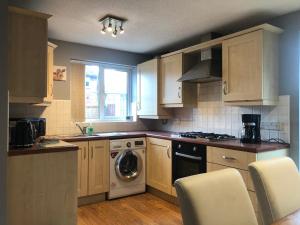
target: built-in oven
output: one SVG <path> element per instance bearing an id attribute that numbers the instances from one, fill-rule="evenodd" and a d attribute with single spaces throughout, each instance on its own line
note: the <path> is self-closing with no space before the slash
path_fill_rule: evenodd
<path id="1" fill-rule="evenodd" d="M 206 171 L 206 146 L 201 144 L 196 144 L 185 142 L 177 141 L 173 141 L 172 144 L 172 183 L 174 184 L 175 181 L 180 178 L 198 174 L 207 172 Z"/>

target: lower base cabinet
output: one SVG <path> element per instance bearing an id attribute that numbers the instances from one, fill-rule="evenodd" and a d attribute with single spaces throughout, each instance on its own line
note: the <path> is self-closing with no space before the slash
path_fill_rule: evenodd
<path id="1" fill-rule="evenodd" d="M 250 199 L 257 217 L 258 223 L 259 225 L 263 225 L 262 221 L 255 191 L 252 180 L 250 174 L 248 170 L 248 165 L 253 162 L 260 160 L 272 159 L 273 158 L 287 156 L 288 154 L 288 149 L 281 149 L 274 151 L 265 152 L 257 153 L 251 153 L 243 151 L 213 147 L 207 146 L 207 172 L 209 172 L 229 168 L 233 168 L 237 169 L 240 173 L 244 181 L 248 191 Z"/>
<path id="2" fill-rule="evenodd" d="M 79 147 L 78 156 L 78 197 L 82 197 L 92 195 L 108 192 L 109 190 L 109 140 L 98 140 L 96 141 L 77 142 L 73 143 Z"/>
<path id="3" fill-rule="evenodd" d="M 44 224 L 67 225 L 75 225 L 77 220 L 77 189 L 76 185 L 77 177 L 77 151 L 68 151 L 64 152 L 58 152 L 27 155 L 9 156 L 7 160 L 7 225 L 40 225 Z"/>
<path id="4" fill-rule="evenodd" d="M 172 194 L 172 163 L 171 165 L 172 159 L 172 145 L 170 140 L 167 140 L 155 138 L 147 138 L 147 156 L 146 162 L 147 166 L 146 183 L 150 186 L 163 192 L 167 194 Z"/>

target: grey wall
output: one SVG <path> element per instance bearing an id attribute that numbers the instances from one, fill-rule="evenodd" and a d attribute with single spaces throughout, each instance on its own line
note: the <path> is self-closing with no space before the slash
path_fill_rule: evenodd
<path id="1" fill-rule="evenodd" d="M 54 40 L 49 40 L 58 45 L 54 53 L 54 64 L 61 66 L 67 66 L 67 81 L 54 81 L 54 99 L 70 99 L 70 60 L 72 59 L 92 61 L 96 61 L 103 62 L 120 64 L 127 65 L 131 65 L 135 66 L 139 63 L 148 60 L 149 56 L 127 52 L 109 49 L 98 47 L 90 46 L 62 41 Z"/>
<path id="2" fill-rule="evenodd" d="M 0 0 L 0 25 L 1 29 L 0 36 L 0 69 L 1 67 L 0 74 L 0 225 L 6 225 L 6 165 L 7 149 L 8 145 L 7 141 L 8 119 L 8 99 L 7 76 L 7 53 L 6 49 L 7 43 L 7 29 L 6 31 L 7 25 L 7 0 Z"/>
<path id="3" fill-rule="evenodd" d="M 281 95 L 291 95 L 291 108 L 290 112 L 291 124 L 291 148 L 290 155 L 300 166 L 299 155 L 299 73 L 300 75 L 299 66 L 300 44 L 300 11 L 286 15 L 274 19 L 269 22 L 272 24 L 278 26 L 284 29 L 284 33 L 280 36 L 280 73 L 279 86 Z"/>

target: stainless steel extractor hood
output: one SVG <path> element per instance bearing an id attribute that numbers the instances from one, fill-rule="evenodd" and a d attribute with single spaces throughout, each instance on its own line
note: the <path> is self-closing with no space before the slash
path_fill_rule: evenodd
<path id="1" fill-rule="evenodd" d="M 221 55 L 221 50 L 219 49 L 208 49 L 204 51 L 201 51 L 201 56 L 200 61 L 193 66 L 193 67 L 183 74 L 183 76 L 177 81 L 181 82 L 191 82 L 200 83 L 221 80 L 221 70 L 222 66 Z"/>
<path id="2" fill-rule="evenodd" d="M 192 57 L 193 59 L 197 58 L 196 62 L 193 67 L 192 67 L 184 73 L 182 77 L 177 81 L 182 82 L 196 82 L 194 83 L 209 82 L 214 81 L 221 80 L 222 68 L 222 64 L 221 49 L 219 45 L 219 48 L 211 48 L 203 50 L 201 50 L 200 54 L 198 53 L 190 55 L 186 55 L 186 57 Z M 217 33 L 213 32 L 206 34 L 201 37 L 201 42 L 203 42 L 211 40 L 220 37 L 221 35 Z"/>

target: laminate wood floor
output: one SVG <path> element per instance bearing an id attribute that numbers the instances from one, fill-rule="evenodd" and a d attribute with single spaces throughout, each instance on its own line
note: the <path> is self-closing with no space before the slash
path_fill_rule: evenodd
<path id="1" fill-rule="evenodd" d="M 165 201 L 149 193 L 144 193 L 146 194 L 142 194 L 119 199 L 106 201 L 96 204 L 80 207 L 78 210 L 78 225 L 182 225 L 182 221 L 179 207 L 175 205 Z"/>

